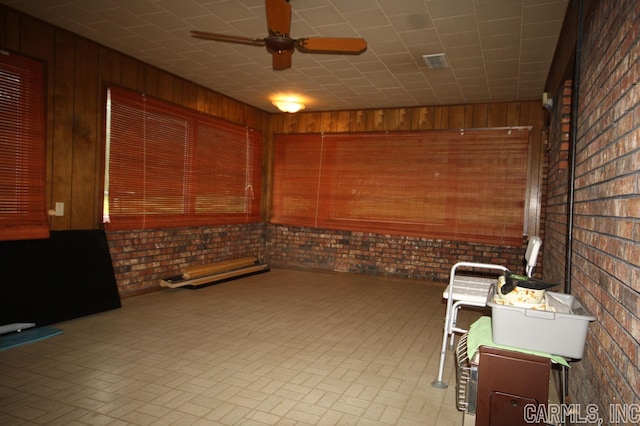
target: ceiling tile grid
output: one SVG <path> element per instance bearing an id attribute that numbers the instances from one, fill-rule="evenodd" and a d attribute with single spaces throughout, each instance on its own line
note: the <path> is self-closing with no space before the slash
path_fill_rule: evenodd
<path id="1" fill-rule="evenodd" d="M 359 55 L 318 54 L 294 52 L 290 69 L 274 72 L 270 53 L 260 47 L 191 38 L 190 31 L 197 30 L 255 38 L 267 37 L 267 27 L 264 0 L 0 0 L 6 5 L 266 111 L 276 112 L 269 99 L 279 93 L 298 93 L 307 100 L 307 110 L 331 110 L 402 107 L 540 99 L 569 0 L 289 0 L 292 10 L 291 37 L 364 37 L 368 44 L 367 50 Z M 442 69 L 429 69 L 421 56 L 443 52 L 450 67 Z"/>

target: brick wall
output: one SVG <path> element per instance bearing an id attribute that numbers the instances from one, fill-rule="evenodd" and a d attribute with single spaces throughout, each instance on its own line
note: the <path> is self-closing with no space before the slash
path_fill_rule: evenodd
<path id="1" fill-rule="evenodd" d="M 584 358 L 572 364 L 569 378 L 571 402 L 582 404 L 597 404 L 606 425 L 610 404 L 640 404 L 640 170 L 640 60 L 640 2 L 632 0 L 607 0 L 590 4 L 594 5 L 585 25 L 582 50 L 577 127 L 574 231 L 571 282 L 571 290 L 598 319 L 590 324 Z M 560 215 L 560 201 L 567 188 L 563 170 L 558 167 L 549 174 L 549 209 Z M 560 221 L 551 221 L 548 214 L 545 279 L 554 273 L 548 257 L 549 241 L 553 239 L 559 243 L 563 234 Z M 551 144 L 562 143 L 557 137 Z"/>
<path id="2" fill-rule="evenodd" d="M 567 208 L 569 185 L 569 172 L 568 168 L 571 109 L 572 81 L 567 81 L 554 99 L 554 107 L 550 113 L 549 137 L 546 156 L 547 175 L 545 192 L 546 196 L 545 237 L 543 248 L 543 257 L 554 261 L 545 263 L 543 270 L 545 279 L 550 282 L 565 283 L 565 267 L 568 212 Z"/>
<path id="3" fill-rule="evenodd" d="M 526 239 L 521 247 L 497 246 L 414 237 L 306 228 L 302 227 L 269 225 L 267 231 L 266 257 L 271 266 L 297 267 L 374 275 L 381 275 L 408 278 L 445 281 L 452 265 L 458 261 L 469 261 L 501 264 L 513 271 L 524 272 L 524 253 L 526 246 Z M 534 272 L 541 271 L 541 256 L 537 268 Z"/>
<path id="4" fill-rule="evenodd" d="M 249 224 L 227 226 L 125 231 L 108 231 L 107 236 L 120 296 L 125 297 L 158 288 L 161 278 L 179 274 L 181 267 L 198 265 L 248 256 L 255 256 L 262 262 L 264 258 L 265 224 Z"/>

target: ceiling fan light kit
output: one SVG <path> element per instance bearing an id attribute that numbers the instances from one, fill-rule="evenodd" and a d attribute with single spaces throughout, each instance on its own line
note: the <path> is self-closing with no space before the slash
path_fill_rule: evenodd
<path id="1" fill-rule="evenodd" d="M 295 113 L 305 108 L 305 105 L 299 101 L 290 99 L 276 99 L 272 101 L 273 105 L 277 107 L 280 111 L 288 113 Z"/>

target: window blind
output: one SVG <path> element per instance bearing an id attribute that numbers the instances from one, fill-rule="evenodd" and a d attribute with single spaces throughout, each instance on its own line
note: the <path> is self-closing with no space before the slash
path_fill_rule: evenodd
<path id="1" fill-rule="evenodd" d="M 262 135 L 259 131 L 250 129 L 134 92 L 111 86 L 108 94 L 107 129 L 104 218 L 110 229 L 138 229 L 193 226 L 256 222 L 260 220 Z"/>
<path id="2" fill-rule="evenodd" d="M 465 130 L 404 133 L 297 135 L 277 135 L 275 141 L 272 223 L 358 231 L 397 234 L 456 240 L 506 244 L 522 244 L 528 159 L 528 129 L 512 129 Z"/>
<path id="3" fill-rule="evenodd" d="M 15 54 L 0 50 L 0 240 L 36 239 L 49 237 L 49 233 L 45 189 L 45 134 L 44 67 L 41 62 Z"/>

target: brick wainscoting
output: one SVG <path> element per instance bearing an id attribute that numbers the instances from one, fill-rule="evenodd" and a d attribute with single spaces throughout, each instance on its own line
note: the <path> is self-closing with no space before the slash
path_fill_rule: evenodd
<path id="1" fill-rule="evenodd" d="M 153 230 L 109 231 L 107 235 L 119 292 L 124 297 L 159 288 L 161 278 L 178 274 L 180 268 L 242 257 L 255 256 L 262 262 L 264 258 L 265 224 L 248 224 L 211 227 L 178 228 Z"/>
<path id="2" fill-rule="evenodd" d="M 283 266 L 387 276 L 445 281 L 452 265 L 459 261 L 490 262 L 504 265 L 513 271 L 524 272 L 524 253 L 526 246 L 526 238 L 521 247 L 496 246 L 454 241 L 434 240 L 425 238 L 330 230 L 323 230 L 300 227 L 268 225 L 267 230 L 266 255 L 270 266 Z M 542 271 L 540 260 L 536 270 Z"/>

